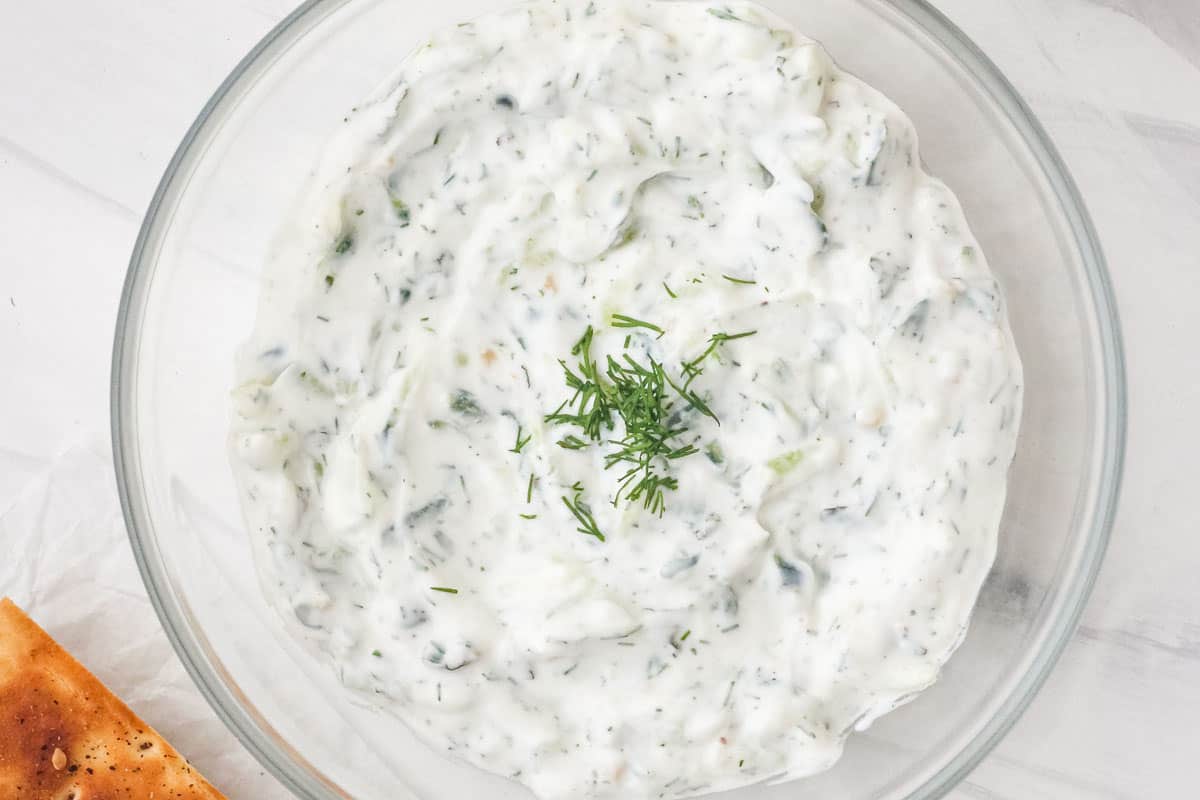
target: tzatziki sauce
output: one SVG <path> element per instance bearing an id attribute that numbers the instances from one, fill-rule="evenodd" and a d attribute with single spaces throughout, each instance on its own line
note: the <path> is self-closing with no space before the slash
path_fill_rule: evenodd
<path id="1" fill-rule="evenodd" d="M 325 652 L 345 684 L 392 711 L 433 748 L 526 784 L 541 799 L 682 797 L 829 769 L 849 735 L 929 686 L 960 642 L 995 549 L 1022 405 L 1022 374 L 999 288 L 952 192 L 922 170 L 912 123 L 889 99 L 836 67 L 820 46 L 757 4 L 547 0 L 502 10 L 441 32 L 404 60 L 384 90 L 349 114 L 291 215 L 264 274 L 257 326 L 239 358 L 231 440 L 238 483 L 265 591 L 276 608 Z"/>

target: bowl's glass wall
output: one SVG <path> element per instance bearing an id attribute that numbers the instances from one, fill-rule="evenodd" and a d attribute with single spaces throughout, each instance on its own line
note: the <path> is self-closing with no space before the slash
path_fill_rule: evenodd
<path id="1" fill-rule="evenodd" d="M 416 742 L 395 718 L 363 706 L 338 684 L 330 669 L 294 642 L 262 598 L 235 496 L 225 448 L 234 351 L 251 329 L 263 256 L 325 142 L 349 106 L 368 96 L 431 28 L 463 20 L 493 7 L 487 0 L 411 3 L 398 0 L 316 3 L 266 46 L 217 103 L 165 183 L 135 262 L 118 337 L 115 420 L 122 486 L 141 564 L 174 642 L 216 707 L 267 763 L 305 797 L 527 798 L 520 788 L 447 759 Z M 1088 587 L 1103 543 L 1121 435 L 1120 365 L 1097 254 L 1088 251 L 1086 218 L 1070 207 L 1069 184 L 1058 181 L 1002 84 L 974 80 L 964 66 L 972 57 L 921 5 L 869 0 L 776 0 L 770 5 L 827 46 L 840 63 L 892 97 L 915 119 L 925 161 L 958 195 L 1008 298 L 1010 317 L 1025 365 L 1026 405 L 997 559 L 967 639 L 935 687 L 852 740 L 837 768 L 804 784 L 805 798 L 893 798 L 936 795 L 1003 731 L 1054 656 Z M 731 793 L 730 798 L 796 798 L 795 783 Z"/>

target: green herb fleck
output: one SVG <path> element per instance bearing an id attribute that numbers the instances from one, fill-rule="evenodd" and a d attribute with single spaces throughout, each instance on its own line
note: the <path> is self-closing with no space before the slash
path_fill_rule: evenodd
<path id="1" fill-rule="evenodd" d="M 727 8 L 707 8 L 708 13 L 719 19 L 730 21 L 736 21 L 741 22 L 742 20 L 733 14 L 731 10 Z"/>
<path id="2" fill-rule="evenodd" d="M 757 284 L 757 280 L 743 279 L 734 277 L 729 275 L 723 274 L 722 277 L 726 280 L 732 283 L 742 285 L 753 285 Z"/>
<path id="3" fill-rule="evenodd" d="M 664 288 L 668 294 L 672 299 L 677 299 L 676 293 L 672 291 L 665 281 L 662 284 Z"/>
<path id="4" fill-rule="evenodd" d="M 819 216 L 823 210 L 826 198 L 824 190 L 822 186 L 818 184 L 813 186 L 814 198 L 811 203 L 811 208 L 814 213 Z"/>
<path id="5" fill-rule="evenodd" d="M 803 451 L 797 449 L 771 459 L 766 464 L 777 474 L 781 476 L 785 475 L 797 467 L 803 459 Z"/>
<path id="6" fill-rule="evenodd" d="M 454 588 L 444 587 L 430 587 L 431 590 L 443 593 L 450 594 L 459 594 L 458 590 Z"/>
<path id="7" fill-rule="evenodd" d="M 526 500 L 527 504 L 531 503 L 535 480 L 535 475 L 531 473 L 529 478 L 527 490 Z"/>
<path id="8" fill-rule="evenodd" d="M 372 651 L 371 655 L 378 658 L 383 656 L 380 650 L 376 649 Z"/>
<path id="9" fill-rule="evenodd" d="M 472 394 L 464 390 L 460 389 L 451 397 L 450 404 L 450 408 L 455 412 L 465 416 L 477 419 L 483 417 L 483 412 Z"/>
<path id="10" fill-rule="evenodd" d="M 401 227 L 407 227 L 410 223 L 411 218 L 410 209 L 403 200 L 393 197 L 391 201 L 395 214 L 401 223 Z"/>
<path id="11" fill-rule="evenodd" d="M 335 282 L 335 276 L 331 274 L 327 274 L 324 279 L 324 281 L 327 287 L 332 287 Z"/>
<path id="12" fill-rule="evenodd" d="M 578 531 L 583 534 L 595 537 L 601 542 L 605 542 L 605 536 L 599 529 L 588 505 L 582 499 L 582 489 L 577 482 L 573 500 L 563 496 L 562 501 L 575 517 L 579 523 Z"/>
<path id="13" fill-rule="evenodd" d="M 518 516 L 526 520 L 532 520 L 537 518 L 538 514 L 525 514 L 523 513 Z"/>
<path id="14" fill-rule="evenodd" d="M 620 231 L 616 239 L 609 249 L 615 250 L 627 245 L 636 239 L 640 232 L 639 226 L 635 220 L 632 220 Z"/>
<path id="15" fill-rule="evenodd" d="M 335 253 L 339 255 L 346 253 L 352 248 L 354 243 L 351 235 L 346 233 L 338 242 L 335 247 Z"/>
<path id="16" fill-rule="evenodd" d="M 516 440 L 513 448 L 511 448 L 509 452 L 520 454 L 522 450 L 532 439 L 532 434 L 522 438 L 523 429 L 519 424 L 516 434 Z"/>
<path id="17" fill-rule="evenodd" d="M 685 387 L 689 386 L 703 371 L 701 365 L 708 357 L 714 353 L 719 346 L 727 342 L 752 336 L 756 334 L 757 330 L 732 334 L 720 333 L 714 334 L 710 337 L 708 347 L 700 356 L 683 364 L 682 370 L 687 380 Z"/>
<path id="18" fill-rule="evenodd" d="M 660 327 L 652 323 L 641 320 L 621 314 L 613 314 L 611 320 L 612 327 L 617 328 L 645 328 L 659 334 L 660 339 L 666 332 Z"/>

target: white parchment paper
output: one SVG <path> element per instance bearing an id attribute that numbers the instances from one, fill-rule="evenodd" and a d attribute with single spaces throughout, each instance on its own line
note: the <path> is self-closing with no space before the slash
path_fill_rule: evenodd
<path id="1" fill-rule="evenodd" d="M 0 595 L 7 595 L 191 761 L 215 785 L 233 800 L 285 798 L 291 795 L 249 755 L 209 708 L 178 660 L 149 601 L 134 560 L 118 502 L 108 445 L 97 442 L 70 449 L 22 492 L 8 510 L 0 510 Z"/>

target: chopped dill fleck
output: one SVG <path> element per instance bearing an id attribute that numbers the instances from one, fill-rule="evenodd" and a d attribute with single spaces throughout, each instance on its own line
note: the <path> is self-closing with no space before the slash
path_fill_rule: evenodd
<path id="1" fill-rule="evenodd" d="M 730 9 L 726 8 L 707 8 L 708 13 L 719 19 L 730 21 L 742 21 L 739 17 L 735 16 Z"/>
<path id="2" fill-rule="evenodd" d="M 527 504 L 531 503 L 535 480 L 535 475 L 531 473 L 529 479 L 528 483 L 526 500 Z"/>
<path id="3" fill-rule="evenodd" d="M 532 434 L 522 438 L 523 429 L 519 424 L 516 434 L 516 441 L 513 448 L 508 451 L 519 455 L 522 450 L 532 439 Z"/>
<path id="4" fill-rule="evenodd" d="M 733 277 L 724 273 L 722 277 L 726 280 L 732 283 L 742 285 L 753 285 L 757 284 L 757 280 L 744 279 Z"/>
<path id="5" fill-rule="evenodd" d="M 577 529 L 580 533 L 594 537 L 603 543 L 606 539 L 598 527 L 589 507 L 582 498 L 582 486 L 577 482 L 573 487 L 575 494 L 573 500 L 563 496 L 562 501 L 575 517 L 580 525 Z"/>
<path id="6" fill-rule="evenodd" d="M 689 637 L 691 633 L 690 629 L 689 628 L 680 638 L 680 642 L 686 641 Z"/>
<path id="7" fill-rule="evenodd" d="M 717 333 L 712 335 L 709 340 L 709 346 L 700 356 L 683 364 L 682 370 L 687 379 L 685 386 L 689 386 L 692 381 L 701 374 L 703 370 L 700 366 L 723 343 L 755 335 L 758 331 L 749 331 L 736 334 Z"/>
<path id="8" fill-rule="evenodd" d="M 519 517 L 526 520 L 532 520 L 537 518 L 538 514 L 530 514 L 520 513 Z"/>
<path id="9" fill-rule="evenodd" d="M 430 587 L 431 590 L 443 593 L 450 594 L 455 594 L 455 595 L 459 593 L 457 589 L 448 587 Z"/>
<path id="10" fill-rule="evenodd" d="M 613 314 L 611 320 L 612 327 L 617 328 L 645 328 L 659 334 L 660 339 L 666 332 L 660 327 L 652 323 L 641 320 L 621 314 Z"/>
<path id="11" fill-rule="evenodd" d="M 665 281 L 662 284 L 664 288 L 668 294 L 672 299 L 677 299 L 676 293 L 672 291 Z"/>
<path id="12" fill-rule="evenodd" d="M 382 654 L 380 650 L 376 649 L 371 652 L 372 656 L 377 657 L 382 657 Z"/>
<path id="13" fill-rule="evenodd" d="M 473 395 L 467 391 L 461 389 L 451 396 L 450 405 L 451 410 L 468 417 L 475 418 L 479 418 L 483 416 L 483 412 Z"/>
<path id="14" fill-rule="evenodd" d="M 401 223 L 401 227 L 407 227 L 410 223 L 411 217 L 410 210 L 403 200 L 394 197 L 390 200 L 397 217 Z"/>
<path id="15" fill-rule="evenodd" d="M 794 450 L 771 459 L 767 463 L 768 467 L 777 474 L 781 476 L 785 475 L 793 470 L 800 464 L 803 459 L 803 450 Z"/>
<path id="16" fill-rule="evenodd" d="M 335 276 L 331 274 L 327 274 L 324 279 L 324 281 L 327 287 L 333 287 L 335 280 Z"/>

